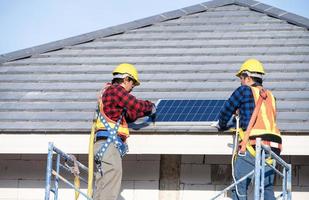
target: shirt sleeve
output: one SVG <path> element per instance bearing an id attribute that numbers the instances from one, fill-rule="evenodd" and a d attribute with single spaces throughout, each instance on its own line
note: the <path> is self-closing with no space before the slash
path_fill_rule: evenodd
<path id="1" fill-rule="evenodd" d="M 118 94 L 120 101 L 119 100 L 119 105 L 120 107 L 124 107 L 127 109 L 125 117 L 127 122 L 133 122 L 139 118 L 142 117 L 150 115 L 152 110 L 153 103 L 149 101 L 138 100 L 137 98 L 129 93 L 123 89 L 121 90 L 119 90 Z"/>
<path id="2" fill-rule="evenodd" d="M 226 101 L 224 106 L 220 113 L 219 118 L 219 125 L 222 130 L 226 130 L 228 129 L 227 124 L 230 119 L 232 116 L 240 106 L 241 100 L 243 97 L 243 92 L 244 86 L 241 86 L 235 90 L 227 101 Z"/>

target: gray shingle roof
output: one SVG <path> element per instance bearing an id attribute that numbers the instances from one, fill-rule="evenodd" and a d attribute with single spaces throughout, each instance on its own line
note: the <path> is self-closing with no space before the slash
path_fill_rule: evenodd
<path id="1" fill-rule="evenodd" d="M 96 94 L 104 82 L 110 81 L 112 69 L 121 62 L 132 62 L 139 68 L 142 85 L 133 91 L 137 97 L 155 101 L 159 99 L 226 99 L 239 84 L 234 74 L 245 59 L 252 57 L 260 59 L 264 64 L 267 71 L 265 86 L 273 91 L 278 101 L 278 124 L 283 132 L 309 132 L 309 55 L 309 20 L 270 6 L 249 0 L 216 0 L 178 10 L 68 39 L 7 54 L 1 56 L 0 73 L 0 132 L 89 132 L 92 116 L 96 101 Z M 206 127 L 203 123 L 194 125 L 189 123 L 180 125 L 169 124 L 145 127 L 143 131 L 160 132 L 200 132 L 215 131 Z"/>

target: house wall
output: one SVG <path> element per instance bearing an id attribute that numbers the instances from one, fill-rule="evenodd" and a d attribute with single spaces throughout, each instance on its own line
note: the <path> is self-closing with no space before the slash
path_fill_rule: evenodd
<path id="1" fill-rule="evenodd" d="M 182 155 L 182 163 L 181 182 L 182 186 L 181 195 L 181 200 L 185 200 L 196 199 L 201 196 L 208 197 L 215 195 L 219 191 L 226 187 L 232 181 L 231 172 L 231 166 L 230 164 L 231 160 L 230 156 L 202 155 L 198 156 L 196 155 L 192 156 L 186 155 Z M 309 156 L 284 156 L 284 159 L 289 162 L 292 163 L 293 167 L 292 179 L 293 181 L 293 191 L 292 195 L 293 199 L 302 200 L 309 199 Z M 280 191 L 281 187 L 280 180 L 277 175 L 275 182 L 275 190 Z M 252 196 L 253 189 L 252 186 L 249 190 Z M 279 194 L 277 191 L 275 194 Z"/>
<path id="2" fill-rule="evenodd" d="M 216 133 L 198 134 L 185 134 L 177 133 L 167 134 L 151 133 L 131 134 L 128 143 L 131 154 L 171 154 L 194 155 L 228 155 L 232 152 L 231 148 L 227 148 L 227 144 L 233 143 L 233 139 L 229 133 L 225 134 L 220 134 Z M 75 154 L 87 154 L 88 150 L 89 134 L 28 134 L 26 138 L 22 133 L 20 134 L 0 134 L 0 154 L 27 154 L 46 154 L 49 142 L 54 143 L 58 149 L 59 148 L 65 152 Z M 309 144 L 309 134 L 302 134 L 296 137 L 297 133 L 293 133 L 291 134 L 282 136 L 282 143 L 285 145 L 282 151 L 282 155 L 309 155 L 309 148 L 302 148 Z M 27 145 L 33 143 L 34 140 L 36 145 Z M 72 141 L 69 145 L 67 141 Z"/>
<path id="3" fill-rule="evenodd" d="M 159 191 L 160 183 L 160 155 L 130 155 L 126 156 L 123 162 L 123 166 L 124 172 L 121 193 L 119 200 L 144 200 L 147 196 L 147 200 L 169 199 L 176 198 L 180 200 L 204 199 L 208 199 L 231 182 L 231 175 L 230 156 L 204 155 L 182 155 L 181 158 L 179 178 L 180 186 L 178 191 L 171 190 Z M 44 199 L 46 155 L 28 154 L 0 154 L 0 200 L 40 200 Z M 309 199 L 309 156 L 286 156 L 283 158 L 293 164 L 293 199 L 302 200 Z M 59 199 L 74 199 L 74 194 L 73 190 L 61 184 L 59 193 L 60 195 Z M 86 165 L 87 155 L 78 155 L 77 158 Z M 278 177 L 276 180 L 276 190 L 281 189 Z M 82 184 L 82 187 L 84 191 L 87 186 Z M 84 199 L 81 195 L 79 199 Z"/>

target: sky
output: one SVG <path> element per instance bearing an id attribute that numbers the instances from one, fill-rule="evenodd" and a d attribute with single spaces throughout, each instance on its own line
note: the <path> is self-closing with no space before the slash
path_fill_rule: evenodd
<path id="1" fill-rule="evenodd" d="M 140 0 L 0 0 L 0 25 L 1 29 L 0 46 L 0 54 L 4 54 L 23 49 L 83 34 L 120 24 L 174 10 L 200 3 L 206 2 L 209 0 L 156 0 L 152 1 Z M 258 1 L 308 18 L 309 18 L 309 0 L 260 0 Z"/>

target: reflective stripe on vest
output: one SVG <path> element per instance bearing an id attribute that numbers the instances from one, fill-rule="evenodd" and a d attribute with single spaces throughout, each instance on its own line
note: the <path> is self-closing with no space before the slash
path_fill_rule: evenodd
<path id="1" fill-rule="evenodd" d="M 282 144 L 275 142 L 262 140 L 261 142 L 266 146 L 273 147 L 271 148 L 276 148 L 281 150 L 282 148 Z M 250 145 L 256 145 L 256 140 L 250 140 Z"/>
<path id="2" fill-rule="evenodd" d="M 246 150 L 254 157 L 256 156 L 256 152 L 254 148 L 251 146 L 256 144 L 252 142 L 257 140 L 249 140 L 251 141 L 247 143 L 246 146 Z M 245 132 L 240 128 L 238 131 L 240 141 L 241 140 L 243 140 L 245 136 Z M 274 164 L 273 163 L 273 159 L 271 159 L 270 157 L 266 159 L 266 162 L 270 165 Z M 262 142 L 264 145 L 263 141 Z"/>
<path id="3" fill-rule="evenodd" d="M 276 114 L 275 99 L 271 92 L 267 90 L 267 98 L 263 101 L 255 122 L 252 128 L 250 133 L 250 137 L 253 136 L 258 136 L 268 134 L 270 134 L 276 137 L 281 137 L 279 129 L 277 128 L 276 119 Z M 252 92 L 254 97 L 255 103 L 257 103 L 259 96 L 259 94 L 261 87 L 251 87 Z"/>

